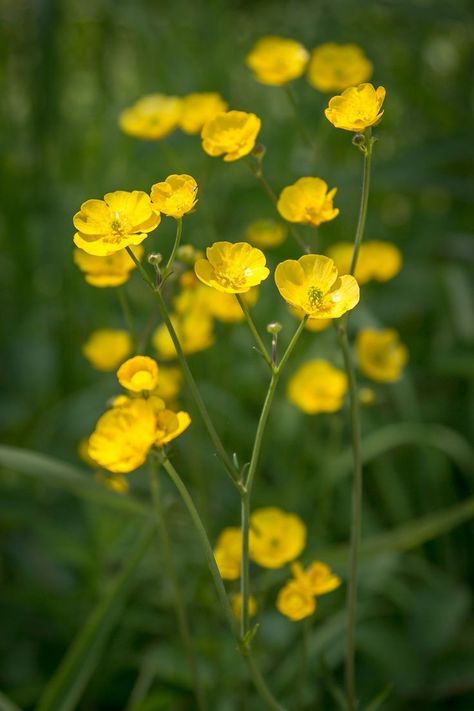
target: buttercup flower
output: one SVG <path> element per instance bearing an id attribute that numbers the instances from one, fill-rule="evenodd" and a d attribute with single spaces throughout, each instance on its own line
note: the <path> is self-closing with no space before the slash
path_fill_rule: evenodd
<path id="1" fill-rule="evenodd" d="M 343 399 L 348 387 L 347 377 L 344 372 L 332 366 L 329 362 L 317 359 L 303 363 L 288 382 L 287 394 L 290 401 L 305 413 L 312 415 L 322 412 L 335 412 L 341 409 L 343 403 Z"/>
<path id="2" fill-rule="evenodd" d="M 125 247 L 141 243 L 160 223 L 160 215 L 154 212 L 150 198 L 147 194 L 141 191 L 115 191 L 105 195 L 104 200 L 91 199 L 83 203 L 79 212 L 75 214 L 73 220 L 74 226 L 78 230 L 74 236 L 74 242 L 79 248 L 92 255 L 99 256 L 107 256 L 124 249 Z"/>
<path id="3" fill-rule="evenodd" d="M 184 411 L 180 411 L 175 413 L 170 410 L 164 409 L 156 412 L 156 431 L 155 446 L 161 447 L 175 439 L 187 429 L 191 423 L 190 415 Z"/>
<path id="4" fill-rule="evenodd" d="M 360 370 L 373 381 L 386 383 L 396 381 L 401 377 L 402 371 L 408 359 L 407 347 L 400 342 L 398 333 L 394 329 L 376 330 L 367 329 L 358 333 L 356 341 L 356 350 Z"/>
<path id="5" fill-rule="evenodd" d="M 141 98 L 132 106 L 122 112 L 119 119 L 119 125 L 123 132 L 131 136 L 147 140 L 155 140 L 163 138 L 174 130 L 177 126 L 181 116 L 181 101 L 178 97 L 159 94 L 151 94 Z"/>
<path id="6" fill-rule="evenodd" d="M 307 77 L 310 84 L 316 89 L 322 92 L 333 92 L 342 91 L 349 87 L 356 86 L 369 80 L 373 72 L 373 65 L 367 58 L 361 48 L 354 44 L 347 44 L 325 43 L 313 49 L 308 66 Z"/>
<path id="7" fill-rule="evenodd" d="M 179 122 L 180 127 L 185 133 L 192 134 L 197 134 L 201 132 L 202 128 L 207 121 L 213 118 L 219 113 L 225 112 L 228 108 L 227 104 L 218 93 L 212 92 L 206 92 L 202 93 L 193 93 L 184 97 L 181 102 L 181 110 Z"/>
<path id="8" fill-rule="evenodd" d="M 122 387 L 133 392 L 150 391 L 157 387 L 158 379 L 158 365 L 152 358 L 145 356 L 135 356 L 122 364 L 117 372 L 117 378 Z"/>
<path id="9" fill-rule="evenodd" d="M 256 80 L 264 84 L 278 86 L 282 85 L 302 75 L 309 57 L 307 50 L 298 41 L 277 36 L 267 36 L 259 39 L 246 58 L 246 63 L 254 73 Z"/>
<path id="10" fill-rule="evenodd" d="M 160 366 L 158 384 L 152 394 L 161 398 L 166 402 L 173 401 L 179 393 L 181 387 L 183 375 L 180 369 L 176 367 L 170 367 Z"/>
<path id="11" fill-rule="evenodd" d="M 320 561 L 313 561 L 305 570 L 300 563 L 293 563 L 291 567 L 294 578 L 307 588 L 310 593 L 315 596 L 319 596 L 331 592 L 340 586 L 342 581 L 338 576 L 334 574 L 328 565 Z"/>
<path id="12" fill-rule="evenodd" d="M 74 262 L 84 274 L 86 282 L 93 286 L 102 288 L 119 286 L 123 284 L 129 279 L 130 273 L 136 267 L 126 250 L 121 250 L 105 257 L 93 256 L 75 247 L 73 255 Z M 137 259 L 140 260 L 143 254 L 143 247 L 139 245 L 132 248 Z"/>
<path id="13" fill-rule="evenodd" d="M 385 282 L 398 275 L 402 265 L 402 255 L 397 246 L 389 242 L 375 240 L 368 242 L 364 242 L 360 247 L 355 274 L 356 281 L 361 285 L 373 280 Z M 350 267 L 353 250 L 353 244 L 349 242 L 342 242 L 332 245 L 328 250 L 328 256 L 333 259 L 340 274 L 348 274 Z"/>
<path id="14" fill-rule="evenodd" d="M 195 273 L 202 282 L 220 291 L 228 293 L 243 293 L 262 282 L 270 274 L 269 269 L 265 266 L 266 262 L 264 254 L 258 249 L 245 242 L 232 243 L 225 241 L 215 243 L 206 250 L 207 259 L 198 259 L 195 264 Z"/>
<path id="15" fill-rule="evenodd" d="M 375 88 L 371 83 L 364 83 L 357 86 L 348 88 L 340 95 L 331 98 L 325 112 L 326 117 L 335 127 L 354 132 L 362 132 L 367 128 L 376 124 L 381 120 L 383 113 L 381 109 L 385 98 L 386 92 L 384 87 Z"/>
<path id="16" fill-rule="evenodd" d="M 249 542 L 251 559 L 263 567 L 272 569 L 281 567 L 299 556 L 306 543 L 306 528 L 304 523 L 297 515 L 285 512 L 275 507 L 269 507 L 256 510 L 250 516 L 250 533 Z"/>
<path id="17" fill-rule="evenodd" d="M 316 600 L 313 594 L 303 585 L 297 580 L 292 579 L 280 590 L 277 597 L 276 606 L 281 613 L 293 621 L 298 621 L 312 615 L 316 609 Z"/>
<path id="18" fill-rule="evenodd" d="M 360 297 L 359 287 L 355 278 L 349 275 L 339 276 L 334 261 L 324 255 L 305 255 L 296 260 L 286 260 L 278 265 L 275 272 L 275 281 L 278 289 L 283 298 L 292 306 L 300 309 L 311 318 L 338 318 L 356 306 Z"/>
<path id="19" fill-rule="evenodd" d="M 225 323 L 237 323 L 243 321 L 245 317 L 235 295 L 230 293 L 221 292 L 200 282 L 192 271 L 182 275 L 181 282 L 185 287 L 181 293 L 177 295 L 173 302 L 176 313 L 184 315 L 194 313 L 201 316 L 205 315 Z M 241 296 L 250 308 L 256 303 L 258 296 L 258 287 L 253 287 Z"/>
<path id="20" fill-rule="evenodd" d="M 242 538 L 241 529 L 237 527 L 228 527 L 221 532 L 214 550 L 214 555 L 221 575 L 224 580 L 237 580 L 240 576 Z"/>
<path id="21" fill-rule="evenodd" d="M 203 150 L 210 156 L 223 156 L 223 160 L 227 162 L 234 161 L 250 153 L 255 145 L 256 139 L 261 127 L 261 120 L 256 114 L 233 110 L 218 114 L 204 124 L 201 134 Z"/>
<path id="22" fill-rule="evenodd" d="M 232 595 L 230 600 L 233 614 L 236 619 L 240 619 L 242 611 L 242 597 L 240 593 Z M 248 602 L 248 612 L 250 617 L 254 616 L 257 612 L 257 603 L 255 598 L 253 595 L 249 595 Z"/>
<path id="23" fill-rule="evenodd" d="M 314 332 L 320 332 L 325 330 L 332 324 L 332 319 L 326 318 L 308 318 L 305 327 L 307 331 Z M 300 308 L 291 306 L 290 309 L 291 313 L 301 320 L 305 316 L 305 312 Z"/>
<path id="24" fill-rule="evenodd" d="M 185 354 L 190 354 L 207 349 L 214 343 L 213 323 L 211 318 L 206 314 L 196 314 L 194 311 L 183 316 L 172 315 L 171 320 L 179 339 L 181 345 Z M 165 324 L 161 324 L 155 331 L 152 337 L 152 343 L 158 354 L 162 359 L 171 359 L 176 358 L 176 351 L 172 340 Z"/>
<path id="25" fill-rule="evenodd" d="M 153 185 L 151 191 L 151 198 L 154 209 L 166 215 L 177 219 L 181 217 L 192 209 L 196 203 L 198 187 L 194 178 L 185 174 L 180 175 L 171 175 L 167 177 L 165 181 Z"/>
<path id="26" fill-rule="evenodd" d="M 249 225 L 245 232 L 245 237 L 247 241 L 263 249 L 275 247 L 281 244 L 285 239 L 287 235 L 287 228 L 282 224 L 270 219 L 260 219 Z"/>
<path id="27" fill-rule="evenodd" d="M 328 191 L 328 185 L 324 180 L 314 177 L 304 177 L 299 179 L 293 184 L 284 188 L 280 194 L 277 204 L 277 208 L 281 216 L 288 221 L 294 223 L 308 224 L 316 227 L 323 223 L 334 219 L 339 213 L 339 209 L 333 207 L 333 200 L 338 188 Z"/>
<path id="28" fill-rule="evenodd" d="M 102 472 L 97 472 L 96 479 L 102 484 L 111 490 L 117 493 L 122 494 L 127 494 L 130 488 L 127 479 L 123 475 L 111 473 L 105 474 Z"/>
<path id="29" fill-rule="evenodd" d="M 105 329 L 100 329 L 93 332 L 82 347 L 82 353 L 93 367 L 98 370 L 105 372 L 114 371 L 127 357 L 132 352 L 133 346 L 132 340 L 128 332 L 123 330 Z"/>

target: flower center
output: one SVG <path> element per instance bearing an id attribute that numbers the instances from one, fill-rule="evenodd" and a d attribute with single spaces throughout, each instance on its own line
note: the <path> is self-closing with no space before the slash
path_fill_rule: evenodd
<path id="1" fill-rule="evenodd" d="M 312 310 L 316 310 L 319 307 L 321 307 L 322 298 L 323 294 L 321 290 L 315 286 L 311 286 L 308 290 L 307 294 L 309 303 Z"/>

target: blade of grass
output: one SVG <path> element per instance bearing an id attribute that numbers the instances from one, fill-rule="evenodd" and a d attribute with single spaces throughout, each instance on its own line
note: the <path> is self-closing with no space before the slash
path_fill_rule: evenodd
<path id="1" fill-rule="evenodd" d="M 0 691 L 0 711 L 21 711 L 20 708 L 9 699 Z"/>

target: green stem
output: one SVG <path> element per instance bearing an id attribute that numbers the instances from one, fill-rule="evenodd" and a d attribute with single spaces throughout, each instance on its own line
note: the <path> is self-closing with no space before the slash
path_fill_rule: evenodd
<path id="1" fill-rule="evenodd" d="M 299 683 L 298 687 L 299 691 L 299 708 L 304 709 L 305 705 L 304 693 L 306 685 L 309 659 L 309 644 L 310 620 L 307 619 L 302 622 L 301 629 L 302 636 L 301 643 L 301 663 L 299 677 Z"/>
<path id="2" fill-rule="evenodd" d="M 120 305 L 124 321 L 127 328 L 134 342 L 136 341 L 133 321 L 133 317 L 131 311 L 129 301 L 127 296 L 126 289 L 124 285 L 118 287 L 117 292 Z"/>
<path id="3" fill-rule="evenodd" d="M 165 267 L 163 273 L 163 281 L 171 273 L 173 266 L 176 254 L 180 244 L 182 234 L 183 226 L 183 221 L 182 217 L 177 219 L 176 232 L 175 239 L 171 254 Z"/>
<path id="4" fill-rule="evenodd" d="M 352 276 L 355 272 L 360 248 L 363 238 L 365 229 L 370 186 L 373 140 L 370 127 L 367 131 L 367 135 L 365 143 L 364 162 L 361 200 L 352 256 L 349 272 Z"/>
<path id="5" fill-rule="evenodd" d="M 248 308 L 247 304 L 241 294 L 236 294 L 237 299 L 247 322 L 248 326 L 257 345 L 257 349 L 264 359 L 268 366 L 272 369 L 272 360 L 259 334 Z"/>

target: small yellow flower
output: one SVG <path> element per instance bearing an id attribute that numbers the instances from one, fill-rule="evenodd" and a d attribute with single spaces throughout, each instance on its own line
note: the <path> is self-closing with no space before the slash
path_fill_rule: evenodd
<path id="1" fill-rule="evenodd" d="M 389 242 L 375 240 L 361 244 L 359 251 L 355 274 L 357 282 L 362 285 L 372 280 L 386 282 L 398 274 L 402 266 L 402 255 L 397 246 Z M 331 246 L 328 250 L 328 255 L 335 263 L 340 275 L 349 273 L 353 250 L 353 244 L 349 242 L 340 242 Z"/>
<path id="2" fill-rule="evenodd" d="M 117 378 L 121 386 L 133 392 L 151 391 L 156 388 L 158 381 L 158 365 L 153 359 L 147 356 L 136 356 L 124 362 L 117 371 Z"/>
<path id="3" fill-rule="evenodd" d="M 96 479 L 102 484 L 113 491 L 120 494 L 124 494 L 128 493 L 130 488 L 129 483 L 123 475 L 110 473 L 106 474 L 99 472 L 96 475 Z"/>
<path id="4" fill-rule="evenodd" d="M 242 612 L 242 597 L 240 593 L 232 595 L 230 600 L 233 614 L 236 619 L 240 619 Z M 248 604 L 248 611 L 250 617 L 254 616 L 257 612 L 258 606 L 255 598 L 253 595 L 249 595 Z"/>
<path id="5" fill-rule="evenodd" d="M 214 555 L 221 575 L 224 580 L 235 580 L 240 577 L 242 537 L 241 529 L 237 527 L 228 527 L 221 532 L 214 550 Z"/>
<path id="6" fill-rule="evenodd" d="M 383 113 L 381 109 L 385 98 L 386 92 L 384 87 L 375 88 L 371 83 L 363 83 L 359 85 L 348 88 L 340 95 L 331 98 L 325 112 L 326 117 L 335 127 L 354 132 L 362 132 L 367 128 L 376 124 L 381 120 Z"/>
<path id="7" fill-rule="evenodd" d="M 266 36 L 258 40 L 246 58 L 246 63 L 253 72 L 257 81 L 266 85 L 280 86 L 302 75 L 305 69 L 309 56 L 308 52 L 305 47 L 295 40 L 276 36 Z"/>
<path id="8" fill-rule="evenodd" d="M 321 332 L 327 329 L 332 323 L 332 319 L 326 318 L 308 318 L 305 327 L 307 331 L 312 332 Z M 290 306 L 290 310 L 293 315 L 302 320 L 305 315 L 304 311 L 297 307 Z"/>
<path id="9" fill-rule="evenodd" d="M 211 297 L 209 301 L 209 313 L 216 319 L 224 323 L 238 323 L 243 321 L 245 317 L 238 301 L 234 294 L 219 292 L 206 286 L 211 292 Z M 250 307 L 254 306 L 258 298 L 258 287 L 253 287 L 248 291 L 241 295 L 243 300 Z"/>
<path id="10" fill-rule="evenodd" d="M 365 387 L 360 388 L 358 393 L 359 397 L 359 401 L 362 405 L 367 406 L 373 405 L 376 399 L 375 394 L 372 388 Z"/>
<path id="11" fill-rule="evenodd" d="M 84 274 L 86 282 L 93 286 L 101 288 L 118 286 L 123 284 L 128 281 L 131 272 L 136 266 L 125 249 L 104 257 L 91 255 L 75 247 L 73 255 L 74 262 Z M 137 259 L 140 260 L 143 254 L 143 247 L 139 245 L 132 249 Z"/>
<path id="12" fill-rule="evenodd" d="M 322 412 L 335 412 L 341 409 L 348 384 L 346 373 L 332 366 L 329 362 L 317 359 L 303 363 L 289 380 L 287 392 L 289 400 L 300 409 L 307 414 L 313 415 Z"/>
<path id="13" fill-rule="evenodd" d="M 306 586 L 309 592 L 315 596 L 326 594 L 336 589 L 341 585 L 342 581 L 331 569 L 328 565 L 320 561 L 314 561 L 305 569 L 298 563 L 293 563 L 291 568 L 294 578 L 300 582 L 302 586 Z"/>
<path id="14" fill-rule="evenodd" d="M 334 261 L 324 255 L 305 255 L 296 260 L 286 260 L 278 265 L 275 272 L 275 281 L 278 289 L 283 298 L 292 306 L 300 309 L 311 318 L 338 318 L 356 306 L 360 297 L 359 287 L 355 278 L 349 275 L 339 276 Z"/>
<path id="15" fill-rule="evenodd" d="M 171 320 L 183 350 L 185 354 L 190 354 L 205 350 L 214 344 L 213 322 L 211 318 L 205 314 L 197 314 L 193 311 L 183 316 L 177 315 L 172 315 Z M 155 331 L 152 337 L 152 343 L 158 354 L 162 358 L 166 360 L 176 358 L 176 351 L 172 340 L 165 324 L 161 324 Z"/>
<path id="16" fill-rule="evenodd" d="M 167 402 L 173 401 L 176 398 L 180 391 L 183 377 L 180 369 L 176 367 L 170 367 L 160 366 L 158 383 L 152 395 L 155 395 Z"/>
<path id="17" fill-rule="evenodd" d="M 297 515 L 285 512 L 275 507 L 269 507 L 256 510 L 250 515 L 250 558 L 263 567 L 272 569 L 281 567 L 299 556 L 306 543 L 306 528 L 304 523 Z"/>
<path id="18" fill-rule="evenodd" d="M 368 377 L 377 382 L 387 383 L 396 381 L 401 377 L 403 368 L 408 360 L 408 352 L 406 346 L 400 342 L 399 336 L 395 329 L 375 330 L 367 329 L 358 333 L 356 341 L 356 350 L 360 370 Z"/>
<path id="19" fill-rule="evenodd" d="M 248 226 L 245 232 L 245 237 L 247 241 L 263 249 L 275 247 L 280 245 L 286 239 L 287 233 L 286 227 L 282 224 L 270 219 L 259 219 Z"/>
<path id="20" fill-rule="evenodd" d="M 134 137 L 147 140 L 155 140 L 163 138 L 173 131 L 177 126 L 181 116 L 181 101 L 178 97 L 159 94 L 151 94 L 141 98 L 133 105 L 122 112 L 119 119 L 119 125 L 123 132 Z"/>
<path id="21" fill-rule="evenodd" d="M 131 352 L 133 348 L 133 343 L 131 338 L 127 331 L 110 329 L 100 329 L 93 332 L 82 347 L 82 352 L 93 368 L 105 372 L 110 372 L 115 370 L 127 357 Z"/>
<path id="22" fill-rule="evenodd" d="M 316 227 L 325 222 L 333 220 L 339 213 L 339 209 L 333 207 L 333 200 L 338 188 L 328 191 L 328 185 L 324 180 L 314 177 L 304 177 L 299 179 L 293 184 L 284 188 L 280 194 L 277 204 L 277 208 L 281 216 L 289 222 L 307 224 Z"/>
<path id="23" fill-rule="evenodd" d="M 186 133 L 191 134 L 196 134 L 200 133 L 205 123 L 220 113 L 225 112 L 228 108 L 227 104 L 218 93 L 212 92 L 206 92 L 202 93 L 191 93 L 183 98 L 181 104 L 181 113 L 179 121 L 180 128 Z"/>
<path id="24" fill-rule="evenodd" d="M 207 259 L 199 259 L 195 264 L 195 273 L 202 282 L 222 292 L 234 294 L 247 292 L 250 288 L 259 284 L 270 275 L 269 269 L 265 266 L 266 262 L 265 255 L 258 249 L 245 242 L 232 243 L 225 241 L 215 243 L 206 250 Z"/>
<path id="25" fill-rule="evenodd" d="M 209 155 L 216 157 L 222 155 L 224 161 L 229 162 L 237 160 L 249 154 L 255 146 L 256 139 L 261 127 L 261 119 L 253 113 L 232 110 L 218 114 L 204 124 L 201 134 L 203 150 Z"/>
<path id="26" fill-rule="evenodd" d="M 151 199 L 155 210 L 175 219 L 181 218 L 186 213 L 193 209 L 194 205 L 196 204 L 198 187 L 194 178 L 185 174 L 180 175 L 171 175 L 167 177 L 165 181 L 153 185 L 151 191 Z"/>
<path id="27" fill-rule="evenodd" d="M 156 431 L 155 446 L 161 447 L 175 439 L 187 429 L 191 423 L 190 415 L 184 411 L 180 411 L 175 413 L 170 410 L 164 409 L 156 412 Z"/>
<path id="28" fill-rule="evenodd" d="M 307 75 L 309 83 L 317 90 L 326 93 L 342 91 L 350 87 L 366 82 L 371 78 L 373 71 L 373 65 L 367 58 L 361 48 L 354 44 L 346 44 L 326 43 L 313 48 L 308 66 Z"/>
<path id="29" fill-rule="evenodd" d="M 280 590 L 277 597 L 276 606 L 279 612 L 293 621 L 298 621 L 312 615 L 316 609 L 316 600 L 313 594 L 307 590 L 306 586 L 301 584 L 298 580 L 292 579 Z"/>
<path id="30" fill-rule="evenodd" d="M 74 237 L 74 242 L 79 248 L 92 255 L 99 256 L 107 256 L 128 246 L 140 244 L 160 223 L 160 215 L 154 212 L 150 198 L 147 194 L 141 191 L 116 191 L 105 195 L 104 200 L 91 199 L 83 203 L 79 212 L 74 215 L 73 222 L 77 231 Z"/>

